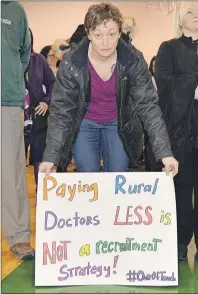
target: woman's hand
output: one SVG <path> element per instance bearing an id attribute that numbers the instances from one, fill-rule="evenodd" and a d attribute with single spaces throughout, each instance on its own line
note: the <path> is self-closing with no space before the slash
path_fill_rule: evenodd
<path id="1" fill-rule="evenodd" d="M 35 109 L 35 113 L 39 115 L 43 115 L 43 117 L 46 113 L 48 109 L 48 105 L 44 102 L 40 102 L 39 104 Z"/>
<path id="2" fill-rule="evenodd" d="M 48 162 L 42 162 L 39 167 L 39 172 L 41 173 L 45 173 L 45 176 L 49 176 L 50 173 L 52 173 L 56 172 L 56 166 L 54 166 L 54 163 Z"/>
<path id="3" fill-rule="evenodd" d="M 162 161 L 162 162 L 164 165 L 163 171 L 165 171 L 168 176 L 171 171 L 173 173 L 173 177 L 177 175 L 178 171 L 179 164 L 177 160 L 173 157 L 165 157 L 167 158 L 163 158 Z"/>

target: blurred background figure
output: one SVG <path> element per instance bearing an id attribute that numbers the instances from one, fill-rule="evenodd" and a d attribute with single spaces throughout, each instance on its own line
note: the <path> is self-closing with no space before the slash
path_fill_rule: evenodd
<path id="1" fill-rule="evenodd" d="M 30 164 L 33 164 L 34 166 L 35 183 L 37 188 L 38 176 L 38 170 L 39 164 L 42 160 L 43 153 L 45 148 L 47 126 L 48 108 L 51 101 L 52 90 L 55 80 L 54 75 L 47 62 L 45 58 L 40 54 L 35 53 L 33 49 L 33 35 L 30 29 L 31 43 L 31 56 L 29 65 L 27 70 L 25 74 L 26 98 L 25 111 L 25 125 L 24 130 L 25 144 L 26 158 L 29 146 L 30 148 Z"/>
<path id="2" fill-rule="evenodd" d="M 51 50 L 51 45 L 46 45 L 48 46 L 43 47 L 41 51 L 40 50 L 40 54 L 44 56 L 47 61 L 47 59 L 48 55 L 50 50 Z"/>
<path id="3" fill-rule="evenodd" d="M 69 40 L 60 39 L 56 39 L 52 45 L 48 45 L 42 48 L 42 49 L 40 52 L 45 58 L 47 61 L 55 76 L 56 76 L 57 71 L 61 60 L 62 60 L 63 54 L 71 47 L 69 43 Z"/>
<path id="4" fill-rule="evenodd" d="M 178 259 L 182 260 L 187 258 L 187 247 L 195 233 L 195 242 L 198 250 L 198 98 L 196 94 L 196 90 L 198 86 L 198 58 L 197 54 L 198 42 L 198 2 L 194 1 L 187 1 L 180 4 L 176 12 L 176 20 L 177 38 L 162 43 L 159 49 L 156 59 L 156 63 L 155 78 L 159 95 L 159 102 L 168 130 L 173 152 L 180 165 L 178 174 L 174 180 L 176 196 L 177 212 L 178 238 Z M 151 156 L 150 165 L 154 171 L 160 170 L 160 165 L 153 161 Z M 193 203 L 193 190 L 194 192 L 194 206 Z"/>

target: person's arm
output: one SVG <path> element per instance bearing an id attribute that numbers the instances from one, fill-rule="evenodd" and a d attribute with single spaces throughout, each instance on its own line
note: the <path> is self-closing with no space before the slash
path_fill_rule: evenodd
<path id="1" fill-rule="evenodd" d="M 68 146 L 71 146 L 73 137 L 75 133 L 76 129 L 76 122 L 77 108 L 79 97 L 79 90 L 78 85 L 76 81 L 73 77 L 69 68 L 68 61 L 66 65 L 66 54 L 64 59 L 61 63 L 59 68 L 54 86 L 52 93 L 52 99 L 49 110 L 50 112 L 48 120 L 48 126 L 46 144 L 46 148 L 43 157 L 43 164 L 41 164 L 40 171 L 43 172 L 45 171 L 48 172 L 51 170 L 53 164 L 55 165 L 59 165 L 65 143 L 67 142 Z M 46 167 L 46 163 L 52 163 L 52 165 Z"/>
<path id="2" fill-rule="evenodd" d="M 178 173 L 178 162 L 174 159 L 172 154 L 171 147 L 168 134 L 166 127 L 158 101 L 158 96 L 153 84 L 152 79 L 145 61 L 143 56 L 140 52 L 137 57 L 137 62 L 132 74 L 131 73 L 130 87 L 130 91 L 131 95 L 134 105 L 135 109 L 134 109 L 142 122 L 145 129 L 149 137 L 155 157 L 157 161 L 162 160 L 165 167 L 163 170 L 165 170 L 167 174 L 173 169 L 173 177 Z"/>
<path id="3" fill-rule="evenodd" d="M 41 61 L 43 65 L 43 85 L 44 85 L 46 89 L 46 93 L 44 98 L 43 98 L 42 102 L 44 102 L 48 105 L 50 104 L 52 95 L 52 90 L 54 85 L 55 79 L 55 77 L 51 69 L 46 60 L 42 55 L 41 57 Z"/>
<path id="4" fill-rule="evenodd" d="M 173 81 L 173 79 L 175 76 L 173 72 L 173 64 L 171 47 L 169 43 L 167 42 L 163 42 L 160 46 L 156 57 L 155 66 L 155 78 L 160 89 L 163 85 L 164 87 L 164 83 L 169 83 Z"/>
<path id="5" fill-rule="evenodd" d="M 167 127 L 170 132 L 171 127 L 172 115 L 171 111 L 173 100 L 172 90 L 173 88 L 173 84 L 175 80 L 175 77 L 173 73 L 173 68 L 172 53 L 171 48 L 168 42 L 163 42 L 160 46 L 156 57 L 155 68 L 155 79 L 158 91 L 159 97 L 159 104 L 163 113 L 163 115 L 167 125 Z"/>
<path id="6" fill-rule="evenodd" d="M 167 157 L 172 156 L 172 153 L 168 135 L 165 123 L 162 117 L 162 113 L 158 101 L 158 96 L 153 84 L 151 76 L 148 70 L 148 68 L 143 56 L 140 52 L 137 57 L 137 62 L 136 67 L 133 71 L 132 78 L 130 82 L 130 90 L 135 109 L 147 132 L 151 143 L 154 154 L 157 160 Z"/>
<path id="7" fill-rule="evenodd" d="M 179 127 L 185 115 L 193 96 L 193 90 L 195 89 L 196 81 L 196 76 L 189 73 L 180 73 L 176 72 L 177 63 L 179 58 L 173 44 L 169 42 L 163 42 L 160 47 L 157 54 L 156 58 L 155 69 L 155 78 L 157 86 L 159 97 L 159 104 L 163 113 L 164 118 L 166 123 L 170 138 L 176 134 Z M 185 97 L 185 99 L 181 99 L 181 97 Z M 192 95 L 189 94 L 192 93 Z"/>
<path id="8" fill-rule="evenodd" d="M 27 19 L 25 12 L 24 10 L 23 12 L 21 22 L 21 28 L 20 26 L 21 32 L 21 40 L 20 57 L 23 69 L 24 74 L 28 66 L 30 60 L 31 48 L 31 42 L 29 30 Z"/>
<path id="9" fill-rule="evenodd" d="M 45 94 L 41 99 L 38 106 L 35 109 L 37 114 L 42 115 L 44 116 L 46 113 L 51 102 L 52 91 L 54 84 L 55 78 L 53 73 L 46 60 L 42 55 L 38 54 L 39 62 L 41 65 L 41 69 L 43 74 L 42 79 L 42 85 L 46 86 L 45 87 Z"/>

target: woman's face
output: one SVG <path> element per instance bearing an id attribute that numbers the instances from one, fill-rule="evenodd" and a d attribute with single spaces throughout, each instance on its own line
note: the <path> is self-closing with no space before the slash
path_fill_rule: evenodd
<path id="1" fill-rule="evenodd" d="M 54 53 L 50 51 L 48 54 L 47 59 L 47 61 L 50 67 L 56 67 L 57 59 Z"/>
<path id="2" fill-rule="evenodd" d="M 96 26 L 95 30 L 90 30 L 88 34 L 88 36 L 92 44 L 93 49 L 99 56 L 104 57 L 110 57 L 115 51 L 117 47 L 120 36 L 119 28 L 117 23 L 110 19 L 111 20 L 105 21 L 100 25 Z"/>
<path id="3" fill-rule="evenodd" d="M 187 10 L 184 16 L 183 17 L 182 26 L 183 30 L 187 30 L 191 32 L 195 32 L 198 31 L 198 1 L 197 3 L 193 3 L 191 7 L 187 9 Z"/>

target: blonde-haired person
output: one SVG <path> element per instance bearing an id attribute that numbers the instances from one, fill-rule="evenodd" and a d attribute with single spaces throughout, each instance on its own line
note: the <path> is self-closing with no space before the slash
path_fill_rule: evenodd
<path id="1" fill-rule="evenodd" d="M 52 45 L 50 50 L 47 56 L 47 61 L 53 72 L 56 77 L 56 75 L 57 71 L 61 60 L 65 52 L 70 49 L 69 40 L 60 39 L 56 39 Z"/>
<path id="2" fill-rule="evenodd" d="M 181 3 L 176 12 L 177 38 L 163 42 L 159 49 L 156 60 L 155 78 L 158 90 L 160 105 L 167 127 L 172 146 L 173 154 L 179 162 L 179 173 L 174 179 L 175 185 L 177 208 L 178 232 L 178 249 L 179 259 L 187 259 L 187 247 L 191 240 L 194 232 L 196 245 L 198 249 L 198 102 L 197 98 L 198 72 L 198 2 L 191 2 L 187 1 Z M 158 170 L 160 167 L 153 164 L 151 170 Z M 193 193 L 194 188 L 194 208 L 192 203 Z M 150 158 L 152 164 L 152 155 Z"/>
<path id="3" fill-rule="evenodd" d="M 58 59 L 55 54 L 55 53 L 51 48 L 47 56 L 47 62 L 54 74 L 56 77 L 57 69 L 58 71 L 57 65 Z"/>

